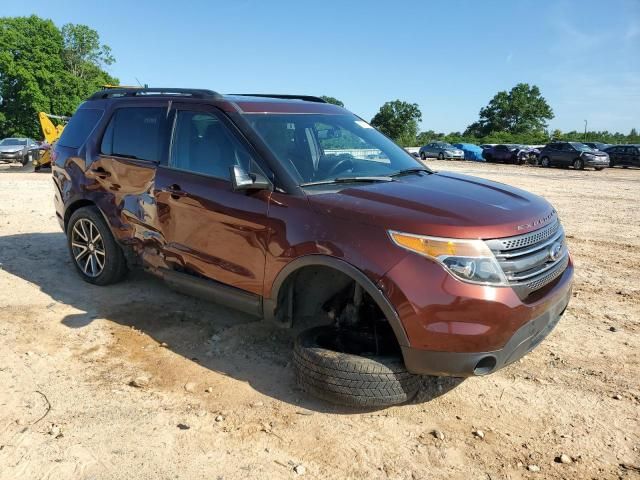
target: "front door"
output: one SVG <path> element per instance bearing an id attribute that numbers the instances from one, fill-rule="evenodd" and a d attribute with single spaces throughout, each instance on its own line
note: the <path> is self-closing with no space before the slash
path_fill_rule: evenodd
<path id="1" fill-rule="evenodd" d="M 256 155 L 225 116 L 214 107 L 187 105 L 176 105 L 168 167 L 158 167 L 156 179 L 155 194 L 158 207 L 158 221 L 165 240 L 164 253 L 166 261 L 184 272 L 202 276 L 262 296 L 268 228 L 267 219 L 270 191 L 246 192 L 234 192 L 230 179 L 230 166 L 240 165 L 248 171 L 257 171 Z"/>

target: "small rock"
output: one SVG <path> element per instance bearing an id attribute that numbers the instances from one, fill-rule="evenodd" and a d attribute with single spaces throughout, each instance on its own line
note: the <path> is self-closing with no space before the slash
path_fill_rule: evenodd
<path id="1" fill-rule="evenodd" d="M 211 387 L 207 387 L 205 390 L 206 393 L 211 393 L 213 392 L 213 388 Z"/>
<path id="2" fill-rule="evenodd" d="M 148 377 L 142 376 L 135 378 L 129 382 L 129 385 L 138 388 L 144 388 L 148 386 L 150 381 Z"/>
<path id="3" fill-rule="evenodd" d="M 444 440 L 445 437 L 443 432 L 439 430 L 433 430 L 431 433 L 434 437 L 440 440 Z"/>
<path id="4" fill-rule="evenodd" d="M 617 332 L 617 328 L 614 326 L 610 326 L 609 329 L 609 331 L 613 332 Z"/>
<path id="5" fill-rule="evenodd" d="M 27 351 L 26 354 L 26 356 L 33 356 L 34 354 L 34 352 L 32 351 Z"/>
<path id="6" fill-rule="evenodd" d="M 475 437 L 482 439 L 484 439 L 485 435 L 483 431 L 481 430 L 476 430 L 472 432 Z"/>
<path id="7" fill-rule="evenodd" d="M 517 462 L 516 466 L 518 467 L 516 468 L 521 468 L 525 465 L 521 462 Z"/>
<path id="8" fill-rule="evenodd" d="M 264 403 L 260 401 L 258 401 L 250 404 L 251 407 L 256 408 L 264 406 Z"/>
<path id="9" fill-rule="evenodd" d="M 300 464 L 298 465 L 296 465 L 293 469 L 296 474 L 300 475 L 304 475 L 306 472 L 306 468 L 304 465 Z"/>
<path id="10" fill-rule="evenodd" d="M 188 392 L 194 392 L 196 388 L 196 384 L 193 382 L 188 382 L 184 385 L 184 389 Z"/>
<path id="11" fill-rule="evenodd" d="M 534 464 L 530 464 L 532 465 L 528 465 L 527 469 L 531 472 L 538 472 L 540 471 L 540 467 Z"/>
<path id="12" fill-rule="evenodd" d="M 211 342 L 216 342 L 220 341 L 221 337 L 219 336 L 221 335 L 215 334 L 211 336 L 210 339 Z"/>
<path id="13" fill-rule="evenodd" d="M 161 342 L 160 345 L 160 347 L 167 348 L 168 348 L 169 344 L 168 346 L 168 343 L 164 342 Z"/>
<path id="14" fill-rule="evenodd" d="M 569 455 L 565 454 L 561 454 L 560 456 L 555 458 L 556 463 L 569 464 L 573 463 L 572 462 L 572 458 Z"/>
<path id="15" fill-rule="evenodd" d="M 59 426 L 55 424 L 51 424 L 48 434 L 52 436 L 57 439 L 57 438 L 61 438 L 63 435 L 60 426 Z"/>
<path id="16" fill-rule="evenodd" d="M 623 397 L 619 394 L 617 394 L 612 397 L 612 398 L 616 400 L 621 400 L 622 398 Z"/>
<path id="17" fill-rule="evenodd" d="M 186 424 L 180 423 L 178 425 L 177 423 L 177 428 L 179 428 L 181 430 L 186 430 L 190 429 L 190 426 Z"/>
<path id="18" fill-rule="evenodd" d="M 216 423 L 217 422 L 221 422 L 224 421 L 224 417 L 221 415 L 217 415 L 215 418 Z"/>

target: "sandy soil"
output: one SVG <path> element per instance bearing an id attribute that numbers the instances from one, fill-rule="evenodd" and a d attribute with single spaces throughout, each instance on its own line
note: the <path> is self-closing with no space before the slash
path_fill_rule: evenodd
<path id="1" fill-rule="evenodd" d="M 138 479 L 297 478 L 388 478 L 399 479 L 444 478 L 482 479 L 523 478 L 638 478 L 640 474 L 640 170 L 609 169 L 602 172 L 432 161 L 431 166 L 473 174 L 519 186 L 545 196 L 556 206 L 564 223 L 576 266 L 575 296 L 555 332 L 525 359 L 489 377 L 469 379 L 461 383 L 427 380 L 419 400 L 410 405 L 364 412 L 335 407 L 312 399 L 295 387 L 290 362 L 292 340 L 289 331 L 276 329 L 234 311 L 179 295 L 145 273 L 132 274 L 124 283 L 104 289 L 83 283 L 73 271 L 52 207 L 53 185 L 49 174 L 36 174 L 12 167 L 0 168 L 0 479 Z M 149 377 L 149 385 L 141 389 L 128 385 L 136 377 Z M 573 460 L 568 465 L 555 461 L 563 453 Z M 434 438 L 433 430 L 442 431 L 444 439 Z M 483 440 L 473 433 L 482 429 Z"/>

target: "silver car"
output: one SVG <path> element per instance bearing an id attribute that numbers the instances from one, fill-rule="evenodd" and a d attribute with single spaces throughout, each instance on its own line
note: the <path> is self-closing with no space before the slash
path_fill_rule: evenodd
<path id="1" fill-rule="evenodd" d="M 420 158 L 424 160 L 427 158 L 437 158 L 441 160 L 446 159 L 464 159 L 464 152 L 448 143 L 444 142 L 432 142 L 420 148 L 419 152 Z"/>
<path id="2" fill-rule="evenodd" d="M 0 162 L 4 162 L 8 163 L 19 162 L 25 165 L 31 160 L 37 148 L 37 144 L 34 140 L 27 138 L 4 138 L 0 143 Z"/>

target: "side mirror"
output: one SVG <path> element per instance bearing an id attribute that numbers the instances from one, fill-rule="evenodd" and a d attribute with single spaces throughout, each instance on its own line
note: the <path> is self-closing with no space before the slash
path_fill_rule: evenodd
<path id="1" fill-rule="evenodd" d="M 235 191 L 265 190 L 271 188 L 270 182 L 262 175 L 258 173 L 249 173 L 242 167 L 238 165 L 230 166 L 231 179 L 234 192 Z"/>

